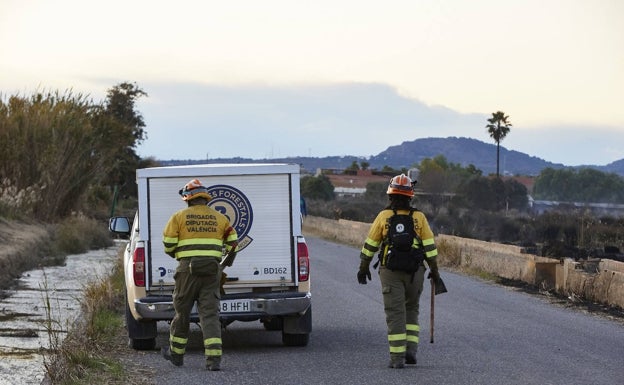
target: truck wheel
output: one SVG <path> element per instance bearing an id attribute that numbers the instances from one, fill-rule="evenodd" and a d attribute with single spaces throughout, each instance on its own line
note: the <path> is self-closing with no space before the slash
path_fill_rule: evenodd
<path id="1" fill-rule="evenodd" d="M 303 334 L 291 334 L 283 333 L 282 336 L 282 341 L 285 346 L 307 346 L 307 345 L 309 341 L 309 333 Z"/>
<path id="2" fill-rule="evenodd" d="M 310 307 L 303 316 L 295 317 L 288 317 L 283 319 L 284 325 L 282 332 L 282 341 L 285 346 L 307 346 L 312 325 L 312 311 Z M 284 331 L 288 329 L 288 332 Z"/>
<path id="3" fill-rule="evenodd" d="M 135 320 L 130 311 L 128 304 L 126 300 L 126 309 L 125 313 L 129 339 L 128 342 L 129 347 L 136 350 L 153 350 L 156 345 L 157 328 L 156 321 L 146 322 L 139 322 Z"/>
<path id="4" fill-rule="evenodd" d="M 280 317 L 273 317 L 263 321 L 264 328 L 268 331 L 279 331 L 283 329 L 283 319 Z"/>

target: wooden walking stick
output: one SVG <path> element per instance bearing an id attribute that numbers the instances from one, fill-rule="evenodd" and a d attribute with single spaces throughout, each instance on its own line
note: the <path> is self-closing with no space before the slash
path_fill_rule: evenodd
<path id="1" fill-rule="evenodd" d="M 431 286 L 431 297 L 430 302 L 431 306 L 430 311 L 430 343 L 434 343 L 434 316 L 435 294 L 435 281 L 432 277 L 430 280 Z"/>

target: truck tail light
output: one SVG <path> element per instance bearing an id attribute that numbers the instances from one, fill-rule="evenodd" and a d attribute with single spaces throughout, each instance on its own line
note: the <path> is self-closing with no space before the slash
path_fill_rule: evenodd
<path id="1" fill-rule="evenodd" d="M 299 281 L 302 282 L 308 281 L 309 277 L 309 268 L 310 270 L 309 261 L 309 255 L 307 245 L 304 240 L 299 240 L 297 244 L 298 263 L 299 269 Z"/>
<path id="2" fill-rule="evenodd" d="M 135 286 L 140 287 L 145 287 L 145 251 L 144 247 L 137 247 L 134 252 L 133 257 L 133 277 Z"/>

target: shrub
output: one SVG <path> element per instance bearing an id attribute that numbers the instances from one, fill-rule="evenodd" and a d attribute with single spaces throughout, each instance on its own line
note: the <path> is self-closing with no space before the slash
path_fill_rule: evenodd
<path id="1" fill-rule="evenodd" d="M 461 249 L 457 243 L 448 242 L 446 239 L 441 239 L 436 242 L 436 246 L 438 251 L 438 260 L 440 265 L 453 267 L 457 267 L 461 265 Z"/>
<path id="2" fill-rule="evenodd" d="M 112 240 L 106 228 L 102 223 L 90 218 L 78 215 L 67 218 L 56 227 L 55 248 L 65 254 L 76 254 L 83 253 L 91 249 L 96 249 L 112 246 Z"/>

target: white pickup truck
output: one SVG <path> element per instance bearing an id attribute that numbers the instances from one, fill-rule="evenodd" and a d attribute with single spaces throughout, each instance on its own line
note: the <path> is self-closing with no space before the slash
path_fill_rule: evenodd
<path id="1" fill-rule="evenodd" d="M 197 178 L 207 187 L 212 198 L 209 205 L 229 218 L 239 237 L 239 252 L 233 265 L 224 270 L 228 277 L 224 286 L 225 294 L 221 297 L 220 318 L 224 327 L 234 321 L 260 321 L 267 330 L 281 330 L 283 344 L 290 346 L 307 346 L 312 327 L 311 316 L 310 265 L 307 246 L 301 230 L 300 197 L 300 166 L 293 164 L 204 164 L 199 165 L 146 168 L 137 170 L 136 179 L 138 186 L 138 209 L 132 224 L 128 217 L 112 217 L 109 222 L 109 228 L 112 232 L 130 237 L 124 255 L 124 269 L 127 301 L 126 318 L 130 347 L 139 350 L 155 349 L 158 321 L 171 321 L 175 314 L 172 302 L 176 261 L 164 252 L 162 233 L 168 219 L 176 211 L 187 206 L 177 192 L 190 179 Z M 192 322 L 199 322 L 195 307 L 191 316 Z"/>

